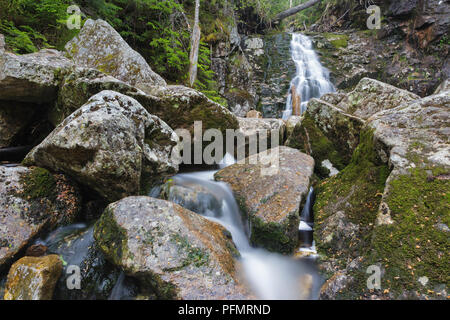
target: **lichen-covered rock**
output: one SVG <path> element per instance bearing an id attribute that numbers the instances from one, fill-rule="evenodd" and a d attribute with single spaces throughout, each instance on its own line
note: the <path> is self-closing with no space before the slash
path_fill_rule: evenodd
<path id="1" fill-rule="evenodd" d="M 405 102 L 411 101 L 421 98 L 417 95 L 405 90 L 400 89 L 388 84 L 369 78 L 363 78 L 358 84 L 355 89 L 337 104 L 337 107 L 348 113 L 365 120 L 377 112 L 394 108 Z"/>
<path id="2" fill-rule="evenodd" d="M 77 187 L 62 175 L 55 175 L 42 168 L 27 168 L 19 166 L 14 167 L 0 166 L 0 268 L 7 263 L 36 236 L 46 230 L 56 226 L 71 223 L 77 216 L 81 208 L 81 200 Z"/>
<path id="3" fill-rule="evenodd" d="M 65 74 L 61 81 L 60 87 L 58 93 L 57 103 L 55 107 L 51 109 L 49 117 L 52 123 L 56 126 L 62 122 L 67 117 L 87 102 L 94 95 L 105 90 L 115 91 L 125 95 L 132 96 L 137 94 L 146 95 L 142 91 L 130 85 L 111 76 L 109 76 L 95 69 L 77 67 Z"/>
<path id="4" fill-rule="evenodd" d="M 161 118 L 173 129 L 186 129 L 190 131 L 192 138 L 194 135 L 194 121 L 201 121 L 203 130 L 212 129 L 216 129 L 224 133 L 228 129 L 239 129 L 238 120 L 229 110 L 207 98 L 204 94 L 196 90 L 182 86 L 152 87 L 141 85 L 137 87 L 144 91 L 147 95 L 143 97 L 136 96 L 135 98 L 151 113 Z"/>
<path id="5" fill-rule="evenodd" d="M 245 155 L 248 156 L 265 150 L 259 148 L 261 140 L 265 140 L 266 148 L 270 149 L 272 146 L 272 134 L 275 139 L 273 142 L 275 147 L 282 145 L 285 139 L 286 126 L 284 121 L 280 119 L 270 119 L 248 118 L 238 118 L 239 124 L 239 135 L 242 135 L 245 140 L 245 145 L 239 145 L 238 148 L 242 148 L 245 147 Z M 251 153 L 249 151 L 249 147 L 250 143 L 257 143 L 258 149 Z"/>
<path id="6" fill-rule="evenodd" d="M 268 150 L 267 155 L 257 154 L 245 159 L 245 164 L 235 164 L 218 171 L 215 175 L 215 179 L 229 184 L 243 212 L 247 215 L 250 222 L 251 234 L 251 242 L 256 245 L 261 246 L 269 250 L 284 253 L 292 253 L 298 243 L 298 229 L 301 205 L 306 198 L 309 188 L 314 166 L 313 158 L 294 149 L 286 147 L 280 147 Z M 273 164 L 277 170 L 267 175 L 263 173 L 262 169 L 270 168 Z M 267 160 L 276 161 L 271 163 Z"/>
<path id="7" fill-rule="evenodd" d="M 73 67 L 73 63 L 61 53 L 55 50 L 46 49 L 35 53 L 23 55 L 18 55 L 7 52 L 0 53 L 0 100 L 39 103 L 48 103 L 56 100 L 57 92 L 61 74 Z"/>
<path id="8" fill-rule="evenodd" d="M 56 283 L 61 275 L 62 267 L 62 262 L 58 255 L 50 255 L 42 257 L 25 257 L 14 263 L 9 272 L 4 298 L 6 300 L 51 300 Z"/>
<path id="9" fill-rule="evenodd" d="M 445 79 L 447 80 L 443 81 L 435 91 L 434 94 L 438 94 L 450 91 L 450 79 Z"/>
<path id="10" fill-rule="evenodd" d="M 98 245 L 110 261 L 119 266 L 129 275 L 138 278 L 144 286 L 159 299 L 242 299 L 247 297 L 246 290 L 238 284 L 235 273 L 235 263 L 233 257 L 237 252 L 231 239 L 227 236 L 228 232 L 218 224 L 210 221 L 176 204 L 162 200 L 148 197 L 129 197 L 109 205 L 95 226 L 94 236 Z"/>
<path id="11" fill-rule="evenodd" d="M 300 116 L 292 116 L 285 122 L 286 124 L 286 138 L 289 139 L 293 132 L 295 127 L 298 125 L 300 125 L 303 118 Z"/>
<path id="12" fill-rule="evenodd" d="M 96 191 L 104 198 L 112 201 L 144 191 L 152 181 L 162 175 L 175 173 L 178 169 L 178 165 L 172 158 L 172 151 L 176 146 L 178 138 L 169 126 L 157 117 L 149 114 L 136 100 L 113 91 L 103 91 L 93 97 L 83 106 L 67 118 L 39 145 L 28 154 L 25 163 L 34 163 L 38 165 L 67 173 L 80 183 Z"/>
<path id="13" fill-rule="evenodd" d="M 369 118 L 361 134 L 360 144 L 355 151 L 350 164 L 338 175 L 325 181 L 318 186 L 315 208 L 315 238 L 318 250 L 321 255 L 321 266 L 328 272 L 341 272 L 355 280 L 340 287 L 340 291 L 333 294 L 334 298 L 395 299 L 444 299 L 448 291 L 448 265 L 449 255 L 448 232 L 439 225 L 449 226 L 449 196 L 450 149 L 449 138 L 450 96 L 447 92 L 408 102 L 392 109 L 380 112 Z M 381 290 L 368 291 L 366 270 L 370 266 L 377 266 L 381 273 Z M 423 277 L 428 279 L 424 286 Z"/>
<path id="14" fill-rule="evenodd" d="M 93 20 L 89 19 L 85 23 L 79 34 L 66 45 L 66 50 L 70 58 L 78 65 L 83 67 L 94 68 L 102 72 L 112 76 L 131 85 L 136 85 L 141 83 L 156 86 L 165 86 L 166 82 L 157 74 L 153 71 L 143 57 L 137 52 L 132 49 L 119 34 L 106 22 L 102 20 Z"/>

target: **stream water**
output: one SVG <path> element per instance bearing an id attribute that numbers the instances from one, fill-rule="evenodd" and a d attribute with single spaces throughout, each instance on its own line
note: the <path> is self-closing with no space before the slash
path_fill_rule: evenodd
<path id="1" fill-rule="evenodd" d="M 243 272 L 242 277 L 247 281 L 257 298 L 274 300 L 281 299 L 285 300 L 304 299 L 316 299 L 318 296 L 321 280 L 315 267 L 314 255 L 306 258 L 293 258 L 270 252 L 264 249 L 252 247 L 249 242 L 249 227 L 247 221 L 243 220 L 237 203 L 229 186 L 222 182 L 216 182 L 213 177 L 216 171 L 202 171 L 198 172 L 177 174 L 173 179 L 174 185 L 196 190 L 199 186 L 202 190 L 208 190 L 211 196 L 218 200 L 220 206 L 210 207 L 210 198 L 206 197 L 197 199 L 197 206 L 188 208 L 193 211 L 204 216 L 208 219 L 223 225 L 232 235 L 233 240 L 240 253 Z M 169 201 L 184 205 L 186 199 L 177 194 L 169 196 Z M 314 252 L 313 244 L 306 242 L 300 251 Z M 309 207 L 303 211 L 307 223 L 312 223 Z M 305 208 L 311 204 L 313 192 L 310 192 Z M 222 168 L 233 163 L 229 160 L 221 165 Z M 229 155 L 226 159 L 232 159 Z M 308 231 L 312 231 L 310 225 Z M 300 235 L 303 230 L 299 230 Z"/>
<path id="2" fill-rule="evenodd" d="M 312 98 L 320 98 L 323 94 L 336 91 L 334 85 L 330 82 L 329 71 L 321 65 L 320 61 L 313 47 L 313 44 L 310 38 L 302 34 L 293 33 L 291 43 L 291 54 L 296 67 L 296 76 L 292 79 L 286 103 L 286 108 L 283 113 L 283 119 L 287 120 L 293 114 L 293 98 L 292 91 L 294 86 L 297 94 L 301 100 L 301 113 L 305 112 L 308 101 Z"/>

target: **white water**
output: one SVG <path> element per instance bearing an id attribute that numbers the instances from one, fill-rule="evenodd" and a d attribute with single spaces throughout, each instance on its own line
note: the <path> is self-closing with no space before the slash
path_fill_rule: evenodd
<path id="1" fill-rule="evenodd" d="M 174 184 L 190 188 L 198 184 L 206 189 L 218 199 L 222 201 L 222 208 L 216 212 L 207 211 L 202 213 L 205 217 L 222 225 L 231 233 L 234 242 L 241 255 L 241 260 L 243 268 L 243 278 L 247 281 L 257 298 L 274 300 L 279 299 L 290 300 L 315 298 L 318 285 L 320 281 L 315 269 L 307 263 L 262 249 L 253 248 L 250 244 L 248 238 L 249 229 L 247 223 L 243 221 L 239 208 L 229 186 L 222 182 L 213 181 L 213 176 L 216 171 L 206 171 L 190 173 L 179 174 L 174 177 Z M 301 285 L 302 277 L 313 278 L 311 291 Z M 172 198 L 168 200 L 176 203 L 179 199 Z M 229 158 L 226 164 L 232 164 Z M 226 166 L 224 163 L 221 167 Z"/>
<path id="2" fill-rule="evenodd" d="M 312 98 L 320 98 L 323 94 L 335 91 L 335 88 L 329 79 L 329 71 L 322 66 L 316 53 L 313 48 L 313 45 L 311 39 L 305 35 L 294 33 L 292 35 L 291 48 L 292 58 L 296 66 L 296 75 L 292 81 L 290 87 L 286 104 L 286 108 L 283 114 L 283 119 L 287 120 L 292 114 L 292 87 L 295 85 L 297 93 L 301 98 L 301 113 L 305 112 L 308 101 Z"/>

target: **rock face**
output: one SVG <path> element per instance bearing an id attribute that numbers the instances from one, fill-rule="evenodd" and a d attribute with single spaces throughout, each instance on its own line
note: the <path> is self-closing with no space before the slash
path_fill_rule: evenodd
<path id="1" fill-rule="evenodd" d="M 0 268 L 7 263 L 38 234 L 49 228 L 70 223 L 77 217 L 81 207 L 81 200 L 77 188 L 62 175 L 51 175 L 47 170 L 40 168 L 10 167 L 0 166 Z"/>
<path id="2" fill-rule="evenodd" d="M 110 204 L 95 227 L 94 236 L 98 244 L 110 261 L 119 266 L 129 275 L 136 277 L 159 299 L 242 299 L 246 297 L 246 293 L 235 280 L 235 266 L 233 257 L 237 252 L 232 241 L 228 238 L 226 230 L 221 226 L 175 204 L 166 201 L 148 197 L 129 197 L 117 202 Z"/>
<path id="3" fill-rule="evenodd" d="M 156 176 L 174 173 L 179 169 L 171 157 L 172 150 L 176 145 L 178 137 L 165 123 L 158 118 L 149 114 L 136 100 L 113 91 L 103 91 L 93 97 L 82 107 L 63 121 L 44 141 L 30 152 L 25 160 L 26 163 L 34 163 L 53 170 L 65 172 L 73 177 L 82 184 L 87 186 L 96 191 L 104 198 L 113 201 L 128 195 L 138 194 L 141 190 L 145 190 L 147 186 Z"/>
<path id="4" fill-rule="evenodd" d="M 56 283 L 61 274 L 62 268 L 62 262 L 58 255 L 50 255 L 42 257 L 25 257 L 14 263 L 9 272 L 4 298 L 6 300 L 51 300 Z"/>
<path id="5" fill-rule="evenodd" d="M 0 58 L 0 100 L 39 103 L 48 103 L 53 101 L 56 97 L 59 81 L 59 77 L 64 71 L 69 69 L 73 66 L 72 62 L 63 56 L 63 54 L 55 50 L 46 49 L 36 53 L 19 56 L 12 53 L 6 52 L 1 53 Z"/>
<path id="6" fill-rule="evenodd" d="M 0 148 L 8 147 L 13 145 L 16 139 L 17 139 L 30 123 L 37 108 L 25 103 L 6 101 L 0 101 Z"/>
<path id="7" fill-rule="evenodd" d="M 114 77 L 131 85 L 144 84 L 155 86 L 165 86 L 166 82 L 157 74 L 153 71 L 142 56 L 131 48 L 115 30 L 106 22 L 102 20 L 95 20 L 88 19 L 79 34 L 66 45 L 66 50 L 68 54 L 77 65 L 90 68 L 94 68 Z"/>
<path id="8" fill-rule="evenodd" d="M 315 239 L 322 260 L 321 265 L 325 271 L 340 274 L 335 277 L 346 281 L 331 281 L 332 286 L 338 286 L 339 290 L 323 289 L 325 298 L 406 299 L 445 299 L 448 291 L 448 279 L 443 275 L 448 274 L 448 229 L 444 228 L 450 223 L 448 197 L 449 192 L 448 173 L 450 169 L 449 119 L 450 94 L 448 90 L 442 93 L 413 101 L 408 101 L 392 109 L 382 111 L 370 117 L 361 132 L 360 145 L 356 148 L 350 163 L 340 174 L 321 183 L 317 189 L 317 199 L 314 208 L 316 226 Z M 381 290 L 370 292 L 367 288 L 365 272 L 369 266 L 377 266 L 381 273 Z M 424 276 L 429 280 L 424 286 L 420 281 Z"/>
<path id="9" fill-rule="evenodd" d="M 215 180 L 224 181 L 230 185 L 241 208 L 250 221 L 251 235 L 251 242 L 256 245 L 261 246 L 269 250 L 284 253 L 292 253 L 298 242 L 298 227 L 300 218 L 299 213 L 302 202 L 306 199 L 314 166 L 313 158 L 294 149 L 286 147 L 273 148 L 273 154 L 269 152 L 267 157 L 258 154 L 245 159 L 245 164 L 235 164 L 218 171 L 215 176 Z M 268 168 L 271 164 L 267 162 L 267 158 L 275 157 L 271 160 L 277 162 L 278 170 L 271 175 L 262 174 L 262 168 Z M 279 162 L 274 159 L 278 156 Z"/>

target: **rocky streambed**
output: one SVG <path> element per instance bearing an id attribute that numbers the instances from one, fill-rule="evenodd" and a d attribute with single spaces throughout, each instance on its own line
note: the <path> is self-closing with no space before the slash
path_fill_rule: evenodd
<path id="1" fill-rule="evenodd" d="M 358 76 L 349 90 L 310 96 L 305 112 L 285 120 L 280 119 L 290 92 L 289 83 L 296 75 L 290 56 L 285 61 L 286 74 L 259 67 L 260 63 L 276 67 L 276 61 L 266 59 L 265 52 L 289 52 L 290 34 L 275 35 L 268 46 L 263 40 L 246 39 L 243 52 L 254 52 L 254 59 L 241 56 L 244 65 L 265 78 L 261 86 L 247 81 L 249 95 L 240 95 L 226 87 L 242 78 L 228 78 L 223 91 L 246 99 L 226 109 L 192 88 L 168 85 L 106 22 L 89 20 L 76 38 L 69 42 L 64 53 L 47 49 L 35 54 L 19 56 L 0 49 L 0 148 L 33 145 L 21 164 L 1 163 L 0 168 L 0 294 L 6 299 L 411 299 L 444 299 L 448 296 L 450 131 L 448 125 L 450 101 L 449 81 L 444 81 L 434 93 L 423 97 L 377 80 Z M 246 161 L 235 163 L 229 154 L 218 167 L 200 171 L 180 165 L 170 156 L 179 150 L 179 129 L 194 135 L 194 121 L 203 121 L 203 129 L 237 130 Z M 246 117 L 255 84 L 259 88 L 261 113 L 273 119 Z M 302 248 L 298 229 L 314 233 L 315 247 Z M 260 150 L 247 151 L 251 141 L 268 142 L 271 133 L 276 133 L 279 147 L 272 141 Z M 368 270 L 379 270 L 379 286 L 368 287 Z M 343 47 L 342 39 L 333 34 L 328 42 Z M 263 99 L 267 88 L 274 90 L 277 99 Z M 239 68 L 229 75 L 242 75 Z M 316 192 L 312 203 L 311 185 Z"/>

